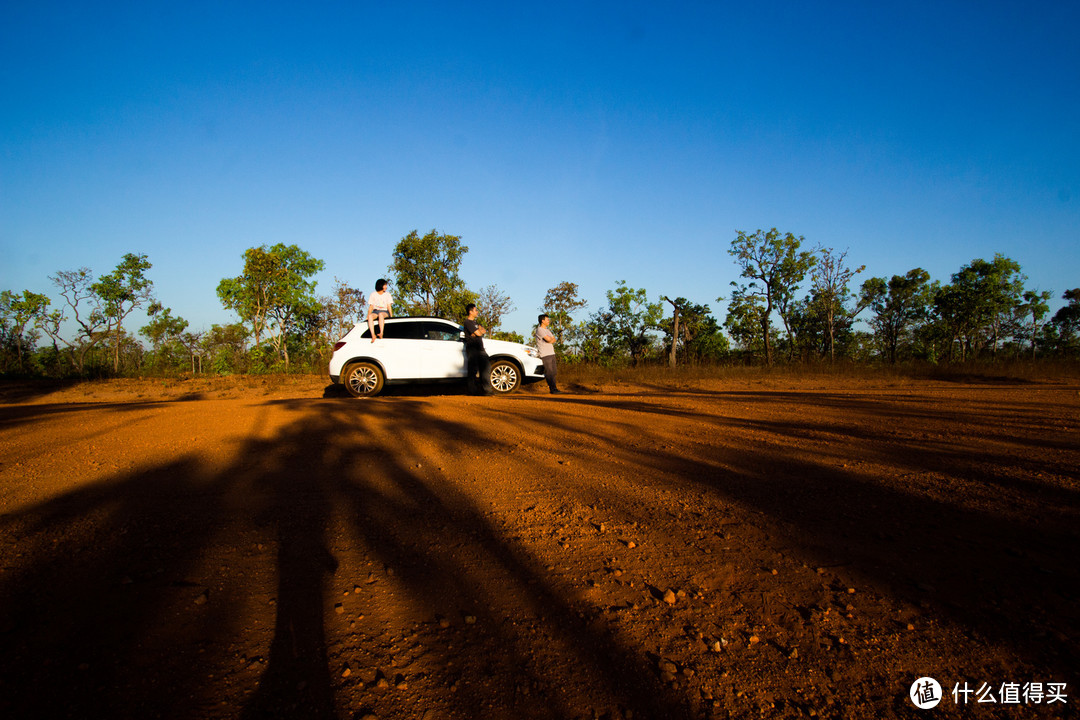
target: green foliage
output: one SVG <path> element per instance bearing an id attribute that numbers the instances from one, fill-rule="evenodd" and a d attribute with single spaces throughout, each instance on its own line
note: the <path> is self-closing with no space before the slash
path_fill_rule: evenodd
<path id="1" fill-rule="evenodd" d="M 835 349 L 838 326 L 855 314 L 846 306 L 850 296 L 848 286 L 853 277 L 865 269 L 865 265 L 850 269 L 846 264 L 847 251 L 838 252 L 831 248 L 819 248 L 820 258 L 812 271 L 813 291 L 810 303 L 810 314 L 819 317 L 823 322 L 827 336 L 830 361 L 835 361 Z"/>
<path id="2" fill-rule="evenodd" d="M 641 361 L 655 339 L 650 331 L 659 329 L 663 311 L 661 303 L 649 303 L 646 290 L 629 288 L 624 281 L 618 281 L 616 289 L 606 292 L 608 304 L 594 315 L 590 322 L 592 332 L 597 333 L 602 342 L 602 353 L 609 358 L 616 359 L 628 356 L 634 365 Z"/>
<path id="3" fill-rule="evenodd" d="M 65 355 L 73 370 L 83 376 L 87 371 L 87 361 L 93 348 L 103 339 L 107 330 L 106 318 L 102 308 L 102 301 L 92 290 L 93 278 L 89 268 L 84 267 L 71 271 L 60 271 L 49 279 L 57 287 L 64 302 L 63 306 L 42 317 L 40 321 L 41 330 L 53 341 L 53 355 L 57 360 Z M 69 320 L 75 324 L 76 335 L 70 340 L 61 334 L 61 326 Z M 62 343 L 66 353 L 59 351 Z"/>
<path id="4" fill-rule="evenodd" d="M 1078 348 L 1078 336 L 1080 336 L 1080 287 L 1064 291 L 1062 298 L 1066 300 L 1068 304 L 1059 309 L 1051 320 L 1054 332 L 1057 336 L 1057 345 L 1065 353 L 1074 353 Z"/>
<path id="5" fill-rule="evenodd" d="M 240 322 L 227 325 L 212 325 L 210 330 L 202 337 L 199 349 L 203 354 L 209 358 L 209 366 L 215 374 L 228 374 L 248 371 L 247 362 L 247 342 L 250 333 Z"/>
<path id="6" fill-rule="evenodd" d="M 764 312 L 760 319 L 760 327 L 767 365 L 773 364 L 771 317 L 773 311 L 777 309 L 790 335 L 790 321 L 792 306 L 798 286 L 817 261 L 811 252 L 799 251 L 804 238 L 788 233 L 782 235 L 774 228 L 767 232 L 759 230 L 752 234 L 738 231 L 729 251 L 741 269 L 741 276 L 750 280 L 749 285 L 739 289 L 740 296 L 749 298 L 754 296 L 762 298 L 765 303 Z"/>
<path id="7" fill-rule="evenodd" d="M 771 332 L 771 322 L 766 311 L 764 300 L 761 294 L 751 291 L 732 282 L 734 289 L 728 301 L 728 310 L 724 322 L 724 326 L 729 334 L 745 353 L 751 356 L 758 354 L 765 356 L 764 340 Z M 717 298 L 718 302 L 725 298 Z"/>
<path id="8" fill-rule="evenodd" d="M 712 315 L 708 305 L 694 304 L 682 296 L 673 301 L 666 298 L 662 298 L 678 309 L 678 331 L 676 336 L 674 310 L 670 318 L 666 317 L 659 322 L 659 328 L 665 333 L 665 344 L 670 351 L 674 342 L 676 357 L 681 356 L 692 363 L 714 362 L 726 357 L 730 350 L 729 342 L 717 321 Z"/>
<path id="9" fill-rule="evenodd" d="M 579 297 L 577 284 L 565 280 L 547 291 L 541 311 L 547 314 L 550 319 L 549 330 L 556 336 L 556 351 L 561 357 L 567 346 L 576 347 L 573 314 L 587 307 L 587 302 Z"/>
<path id="10" fill-rule="evenodd" d="M 477 294 L 467 289 L 459 276 L 460 265 L 468 247 L 462 244 L 459 236 L 440 234 L 434 229 L 421 238 L 415 229 L 399 241 L 395 248 L 389 272 L 394 278 L 395 301 L 402 307 L 402 314 L 457 318 L 464 317 L 466 304 L 477 302 Z"/>
<path id="11" fill-rule="evenodd" d="M 314 295 L 316 283 L 309 279 L 324 268 L 323 261 L 315 258 L 295 245 L 285 245 L 280 243 L 268 248 L 264 245 L 244 252 L 244 272 L 239 277 L 222 279 L 216 291 L 224 307 L 237 313 L 242 321 L 250 325 L 257 347 L 261 346 L 264 333 L 269 332 L 271 341 L 287 372 L 289 365 L 289 334 L 295 332 L 301 319 L 319 311 L 319 304 Z M 260 359 L 260 365 L 269 366 L 266 362 Z"/>
<path id="12" fill-rule="evenodd" d="M 114 372 L 119 372 L 123 331 L 122 324 L 124 319 L 137 308 L 152 302 L 153 283 L 144 275 L 152 266 L 145 254 L 126 253 L 113 272 L 101 277 L 89 288 L 101 301 L 101 311 L 109 323 L 113 337 L 112 341 L 114 352 Z"/>
<path id="13" fill-rule="evenodd" d="M 1020 264 L 998 253 L 992 261 L 977 259 L 953 275 L 951 284 L 941 288 L 934 300 L 934 308 L 947 329 L 949 337 L 948 353 L 951 358 L 955 349 L 959 349 L 961 361 L 974 356 L 981 349 L 989 347 L 992 355 L 996 357 L 1003 326 L 1021 304 L 1025 278 L 1020 272 Z"/>
<path id="14" fill-rule="evenodd" d="M 910 348 L 914 330 L 929 318 L 930 307 L 936 288 L 930 284 L 930 274 L 922 268 L 914 268 L 903 276 L 895 275 L 887 281 L 883 278 L 870 278 L 861 285 L 860 306 L 869 307 L 874 313 L 870 323 L 886 357 L 892 364 L 897 362 L 905 348 Z"/>
<path id="15" fill-rule="evenodd" d="M 45 317 L 50 301 L 47 296 L 25 290 L 20 294 L 5 290 L 0 295 L 0 356 L 0 369 L 7 370 L 11 369 L 10 355 L 15 354 L 15 366 L 21 373 L 27 369 L 26 363 L 27 355 L 33 351 L 39 336 L 36 329 L 26 330 L 31 321 L 38 322 Z"/>
<path id="16" fill-rule="evenodd" d="M 531 338 L 527 340 L 523 335 L 515 331 L 496 331 L 491 333 L 491 339 L 498 340 L 502 340 L 524 344 L 532 344 L 532 340 Z"/>
<path id="17" fill-rule="evenodd" d="M 1017 318 L 1019 326 L 1017 334 L 1018 340 L 1021 332 L 1030 342 L 1031 356 L 1033 360 L 1037 358 L 1037 345 L 1043 321 L 1050 311 L 1048 302 L 1052 296 L 1051 291 L 1042 291 L 1026 290 L 1023 295 L 1023 302 L 1017 308 Z"/>
<path id="18" fill-rule="evenodd" d="M 180 358 L 187 359 L 188 353 L 183 340 L 184 331 L 189 324 L 185 319 L 173 316 L 171 308 L 165 308 L 158 301 L 150 304 L 147 313 L 151 321 L 141 329 L 140 333 L 151 341 L 152 349 L 151 362 L 161 368 L 174 367 L 178 365 Z"/>

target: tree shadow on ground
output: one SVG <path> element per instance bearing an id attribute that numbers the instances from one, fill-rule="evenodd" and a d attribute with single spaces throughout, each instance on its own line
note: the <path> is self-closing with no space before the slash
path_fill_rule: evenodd
<path id="1" fill-rule="evenodd" d="M 1062 428 L 1045 428 L 1045 406 L 1033 398 L 1005 406 L 999 402 L 930 405 L 920 397 L 874 398 L 795 392 L 719 392 L 702 394 L 716 403 L 716 410 L 703 414 L 657 398 L 605 397 L 563 399 L 587 409 L 590 417 L 609 409 L 624 418 L 626 435 L 642 425 L 659 428 L 652 436 L 671 441 L 658 447 L 654 441 L 619 447 L 614 453 L 620 462 L 667 486 L 696 488 L 750 510 L 776 527 L 809 563 L 841 568 L 886 594 L 916 606 L 930 606 L 977 637 L 1005 644 L 1030 665 L 1065 679 L 1080 663 L 1080 571 L 1072 557 L 1080 542 L 1080 449 Z M 541 436 L 581 435 L 581 425 L 555 413 L 532 414 L 521 421 Z M 761 418 L 737 419 L 725 416 L 726 402 L 752 405 Z M 601 446 L 610 429 L 593 422 L 592 436 L 582 444 Z M 813 408 L 810 418 L 829 407 L 825 420 L 800 418 L 798 407 Z M 693 441 L 706 426 L 715 431 L 709 444 Z"/>
<path id="2" fill-rule="evenodd" d="M 472 498 L 438 472 L 413 466 L 406 446 L 389 453 L 370 438 L 393 442 L 396 428 L 422 434 L 449 454 L 468 452 L 462 426 L 432 417 L 418 404 L 351 406 L 303 401 L 276 403 L 292 420 L 243 445 L 227 464 L 211 466 L 194 456 L 124 474 L 1 518 L 0 630 L 5 648 L 0 664 L 0 715 L 19 718 L 216 717 L 273 717 L 342 718 L 365 709 L 335 666 L 345 652 L 379 654 L 372 634 L 328 632 L 331 599 L 364 574 L 363 558 L 376 567 L 395 568 L 393 592 L 373 597 L 370 621 L 435 630 L 437 619 L 466 611 L 474 620 L 467 635 L 459 613 L 448 644 L 430 649 L 423 692 L 466 717 L 571 718 L 587 711 L 575 704 L 583 697 L 602 697 L 639 717 L 690 717 L 682 699 L 656 678 L 646 652 L 622 645 L 551 585 L 543 562 L 504 536 Z M 529 608 L 544 640 L 507 621 L 494 597 Z"/>

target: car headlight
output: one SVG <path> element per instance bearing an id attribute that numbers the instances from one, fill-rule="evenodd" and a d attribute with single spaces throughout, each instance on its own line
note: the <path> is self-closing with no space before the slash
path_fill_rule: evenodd
<path id="1" fill-rule="evenodd" d="M 526 355 L 527 353 L 531 357 L 536 358 L 540 358 L 540 355 L 538 349 L 531 346 L 525 346 Z"/>

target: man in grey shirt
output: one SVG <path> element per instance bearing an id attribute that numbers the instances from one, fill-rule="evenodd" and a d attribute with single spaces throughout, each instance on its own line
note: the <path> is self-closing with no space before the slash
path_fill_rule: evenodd
<path id="1" fill-rule="evenodd" d="M 557 366 L 554 345 L 556 339 L 553 333 L 549 330 L 550 320 L 549 316 L 541 313 L 538 317 L 538 324 L 535 331 L 535 339 L 544 368 L 546 381 L 552 394 L 558 394 L 562 392 L 557 388 L 556 381 Z"/>

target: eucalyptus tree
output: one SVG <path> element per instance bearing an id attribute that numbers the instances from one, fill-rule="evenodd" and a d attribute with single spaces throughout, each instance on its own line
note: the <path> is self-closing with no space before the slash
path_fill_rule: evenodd
<path id="1" fill-rule="evenodd" d="M 467 289 L 459 274 L 461 262 L 468 249 L 458 236 L 442 234 L 433 229 L 421 238 L 415 229 L 400 240 L 394 250 L 392 263 L 388 271 L 393 278 L 394 297 L 404 314 L 449 317 L 464 316 L 465 305 L 476 300 L 477 295 Z"/>
<path id="2" fill-rule="evenodd" d="M 742 297 L 761 297 L 765 304 L 760 326 L 767 365 L 773 364 L 773 347 L 770 329 L 772 312 L 777 310 L 790 334 L 790 314 L 793 308 L 792 304 L 799 285 L 816 262 L 812 253 L 799 250 L 804 240 L 801 236 L 797 237 L 790 232 L 783 235 L 774 227 L 767 232 L 759 229 L 751 235 L 739 230 L 728 251 L 741 269 L 741 276 L 750 280 L 749 284 L 739 290 Z"/>
<path id="3" fill-rule="evenodd" d="M 36 330 L 27 331 L 27 326 L 38 321 L 45 316 L 51 300 L 45 295 L 25 290 L 20 294 L 5 290 L 0 295 L 0 321 L 7 336 L 15 344 L 18 370 L 25 371 L 25 352 L 32 349 L 38 335 Z"/>
<path id="4" fill-rule="evenodd" d="M 495 333 L 500 327 L 504 316 L 514 311 L 516 308 L 511 297 L 505 293 L 496 285 L 492 284 L 485 287 L 476 295 L 475 303 L 478 310 L 478 322 L 490 332 Z"/>
<path id="5" fill-rule="evenodd" d="M 1058 309 L 1051 321 L 1056 331 L 1063 351 L 1068 352 L 1074 349 L 1077 336 L 1080 335 L 1080 287 L 1064 291 L 1062 298 L 1067 301 L 1066 305 Z"/>
<path id="6" fill-rule="evenodd" d="M 1023 302 L 1018 309 L 1025 317 L 1029 317 L 1031 321 L 1028 325 L 1032 359 L 1036 359 L 1037 351 L 1037 339 L 1043 320 L 1049 312 L 1049 306 L 1048 302 L 1052 296 L 1051 291 L 1044 291 L 1026 290 L 1023 295 Z"/>
<path id="7" fill-rule="evenodd" d="M 364 322 L 364 310 L 366 299 L 363 290 L 349 286 L 346 282 L 336 277 L 330 295 L 321 298 L 321 314 L 323 338 L 329 346 L 341 338 L 356 325 Z"/>
<path id="8" fill-rule="evenodd" d="M 863 282 L 860 293 L 860 305 L 870 308 L 874 314 L 869 322 L 889 361 L 893 363 L 897 362 L 901 348 L 914 328 L 928 320 L 930 307 L 936 289 L 930 282 L 929 273 L 921 268 L 914 268 L 903 276 L 895 275 L 887 281 L 883 278 L 870 278 Z"/>
<path id="9" fill-rule="evenodd" d="M 954 344 L 959 344 L 962 361 L 987 345 L 995 358 L 1003 326 L 1022 303 L 1023 286 L 1026 279 L 1021 273 L 1019 263 L 998 253 L 991 262 L 977 258 L 952 275 L 950 284 L 942 288 L 934 302 L 936 310 L 948 328 L 951 336 L 950 353 Z"/>
<path id="10" fill-rule="evenodd" d="M 153 293 L 153 282 L 147 278 L 145 273 L 152 267 L 145 254 L 127 253 L 112 272 L 99 278 L 90 288 L 101 301 L 101 310 L 109 325 L 114 338 L 114 372 L 118 372 L 120 365 L 120 353 L 123 342 L 123 320 L 138 308 L 154 302 Z"/>
<path id="11" fill-rule="evenodd" d="M 560 346 L 569 339 L 576 327 L 573 318 L 574 313 L 583 310 L 587 307 L 587 302 L 579 296 L 579 289 L 577 284 L 569 281 L 563 281 L 546 291 L 541 311 L 549 315 L 550 321 L 549 328 L 556 337 L 558 342 L 556 348 L 558 352 Z"/>
<path id="12" fill-rule="evenodd" d="M 160 302 L 153 302 L 147 310 L 149 321 L 139 332 L 150 341 L 156 361 L 161 361 L 168 355 L 170 350 L 186 349 L 182 342 L 182 336 L 189 324 L 183 317 L 173 316 L 171 308 L 165 307 Z"/>
<path id="13" fill-rule="evenodd" d="M 811 274 L 814 292 L 813 301 L 820 309 L 826 328 L 830 361 L 835 361 L 835 341 L 838 316 L 849 314 L 845 303 L 850 297 L 848 286 L 853 277 L 865 269 L 865 265 L 853 268 L 846 265 L 847 249 L 840 253 L 831 248 L 818 248 L 820 256 Z"/>
<path id="14" fill-rule="evenodd" d="M 618 281 L 615 289 L 606 291 L 608 305 L 594 315 L 595 326 L 603 337 L 605 350 L 611 355 L 628 354 L 635 365 L 642 359 L 653 340 L 652 331 L 658 329 L 663 313 L 662 303 L 649 303 L 646 289 L 636 289 L 628 287 L 625 281 Z"/>
<path id="15" fill-rule="evenodd" d="M 87 355 L 103 338 L 107 330 L 107 321 L 103 311 L 101 298 L 92 290 L 93 278 L 91 270 L 85 266 L 76 270 L 60 271 L 49 278 L 56 287 L 64 301 L 64 305 L 40 317 L 40 328 L 52 341 L 54 352 L 59 356 L 61 343 L 66 347 L 70 362 L 80 375 L 86 372 Z M 69 320 L 75 325 L 75 336 L 69 339 L 63 335 L 61 329 Z"/>
<path id="16" fill-rule="evenodd" d="M 694 303 L 682 297 L 672 300 L 666 297 L 660 298 L 671 304 L 674 308 L 670 319 L 666 318 L 660 321 L 660 328 L 669 340 L 669 365 L 675 368 L 677 355 L 676 348 L 697 361 L 708 359 L 716 359 L 728 352 L 728 342 L 715 318 L 711 314 L 709 306 Z"/>
<path id="17" fill-rule="evenodd" d="M 318 302 L 314 295 L 316 281 L 309 279 L 323 269 L 325 263 L 296 246 L 278 243 L 271 247 L 263 246 L 248 249 L 244 254 L 244 271 L 239 277 L 223 279 L 218 285 L 217 293 L 224 307 L 237 313 L 241 320 L 251 326 L 257 348 L 261 345 L 264 333 L 270 332 L 270 340 L 288 370 L 289 365 L 288 336 L 300 320 L 317 311 Z"/>
<path id="18" fill-rule="evenodd" d="M 730 297 L 726 298 L 728 309 L 723 324 L 727 332 L 743 351 L 752 355 L 759 353 L 765 355 L 764 339 L 771 329 L 771 319 L 767 313 L 763 298 L 760 294 L 752 292 L 732 281 L 733 290 Z M 762 326 L 767 326 L 767 332 L 762 332 Z M 725 298 L 721 297 L 716 300 L 721 303 Z"/>

